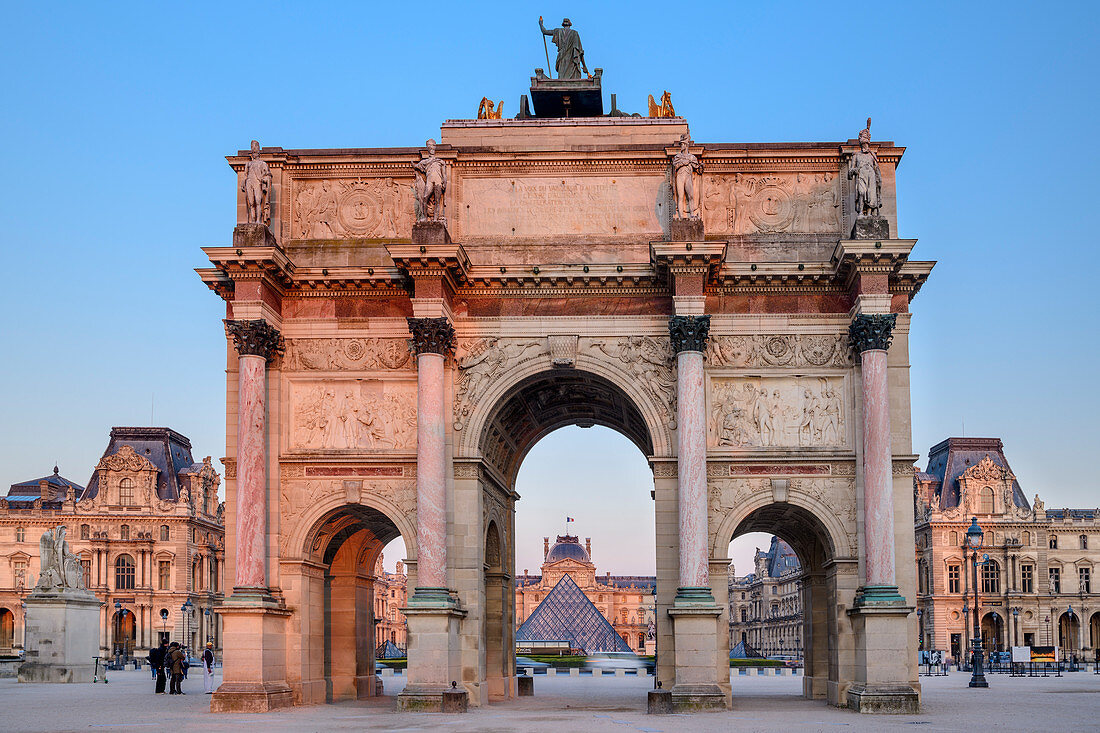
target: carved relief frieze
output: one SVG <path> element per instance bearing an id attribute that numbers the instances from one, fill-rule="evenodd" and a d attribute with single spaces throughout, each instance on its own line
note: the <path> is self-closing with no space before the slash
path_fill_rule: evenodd
<path id="1" fill-rule="evenodd" d="M 387 178 L 369 178 L 365 179 L 344 180 L 295 181 L 291 236 L 298 239 L 328 239 L 346 237 L 377 238 L 381 239 L 410 238 L 414 198 L 411 180 Z"/>
<path id="2" fill-rule="evenodd" d="M 708 429 L 708 444 L 712 447 L 748 448 L 753 447 L 843 447 L 848 446 L 843 377 L 721 377 L 712 379 L 711 404 Z"/>
<path id="3" fill-rule="evenodd" d="M 713 511 L 724 512 L 734 509 L 744 504 L 755 494 L 765 492 L 771 493 L 771 484 L 769 478 L 738 478 L 734 479 L 714 480 L 708 481 L 710 506 Z"/>
<path id="4" fill-rule="evenodd" d="M 730 174 L 710 174 L 704 176 L 703 213 L 704 226 L 708 233 L 739 235 L 762 233 L 835 233 L 839 231 L 842 200 L 840 181 L 834 172 L 795 173 L 760 175 Z"/>
<path id="5" fill-rule="evenodd" d="M 707 351 L 707 367 L 807 367 L 848 367 L 852 365 L 847 335 L 765 334 L 761 335 L 711 335 Z"/>
<path id="6" fill-rule="evenodd" d="M 550 352 L 546 339 L 488 337 L 475 339 L 464 339 L 459 342 L 456 350 L 457 378 L 453 411 L 453 426 L 457 431 L 464 428 L 474 408 L 490 386 L 496 382 L 507 372 L 533 359 L 547 359 Z"/>
<path id="7" fill-rule="evenodd" d="M 580 340 L 579 352 L 602 361 L 610 360 L 613 365 L 654 396 L 658 406 L 670 430 L 676 428 L 676 375 L 674 365 L 674 356 L 669 338 L 644 336 L 629 336 L 616 338 L 584 338 Z"/>
<path id="8" fill-rule="evenodd" d="M 289 432 L 289 445 L 292 450 L 360 451 L 412 451 L 416 444 L 416 383 L 408 380 L 395 381 L 372 379 L 323 380 L 295 381 L 290 384 L 290 400 L 291 418 Z"/>
<path id="9" fill-rule="evenodd" d="M 305 480 L 283 481 L 280 488 L 280 511 L 282 522 L 280 530 L 280 545 L 282 556 L 287 557 L 298 549 L 291 547 L 291 542 L 296 535 L 295 526 L 311 508 L 324 504 L 338 496 L 342 502 L 351 496 L 346 481 L 341 479 Z M 416 505 L 416 491 L 415 480 L 383 480 L 372 481 L 355 481 L 359 503 L 370 505 L 370 497 L 377 497 L 394 507 L 405 517 L 414 516 Z M 323 543 L 323 535 L 314 542 L 312 551 L 317 551 Z"/>
<path id="10" fill-rule="evenodd" d="M 287 349 L 283 367 L 284 371 L 397 370 L 415 370 L 415 362 L 409 350 L 407 339 L 393 338 L 308 338 L 287 340 Z"/>

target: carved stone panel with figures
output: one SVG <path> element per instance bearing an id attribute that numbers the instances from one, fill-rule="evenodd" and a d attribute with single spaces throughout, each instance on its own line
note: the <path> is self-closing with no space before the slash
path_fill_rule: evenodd
<path id="1" fill-rule="evenodd" d="M 368 238 L 391 239 L 411 237 L 411 214 L 413 210 L 412 180 L 388 178 L 295 181 L 291 234 L 297 239 Z"/>
<path id="2" fill-rule="evenodd" d="M 707 233 L 739 235 L 763 233 L 836 233 L 840 231 L 842 200 L 841 183 L 834 172 L 814 173 L 781 173 L 764 175 L 728 174 L 709 174 L 704 176 L 702 214 Z"/>
<path id="3" fill-rule="evenodd" d="M 406 380 L 396 381 L 373 379 L 333 379 L 329 380 L 295 380 L 290 383 L 290 415 L 289 448 L 294 451 L 347 451 L 364 452 L 387 451 L 408 452 L 416 449 L 416 386 L 414 381 Z"/>
<path id="4" fill-rule="evenodd" d="M 851 444 L 846 408 L 849 403 L 844 376 L 737 376 L 739 377 L 712 377 L 708 421 L 708 443 L 711 448 L 781 448 L 800 447 L 845 448 Z"/>
<path id="5" fill-rule="evenodd" d="M 357 370 L 368 371 L 404 369 L 414 371 L 416 365 L 409 349 L 407 338 L 369 338 L 312 338 L 290 339 L 286 340 L 286 352 L 283 364 L 284 371 L 336 371 Z"/>

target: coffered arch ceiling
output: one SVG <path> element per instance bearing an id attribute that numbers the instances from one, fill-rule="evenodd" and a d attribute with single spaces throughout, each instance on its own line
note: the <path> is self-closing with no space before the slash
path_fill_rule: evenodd
<path id="1" fill-rule="evenodd" d="M 653 442 L 642 414 L 624 391 L 605 377 L 581 370 L 553 370 L 534 375 L 522 381 L 501 397 L 482 431 L 480 446 L 483 457 L 501 471 L 510 487 L 514 484 L 522 460 L 538 440 L 553 431 L 569 425 L 584 427 L 598 425 L 614 429 L 628 438 L 647 456 L 653 455 Z"/>

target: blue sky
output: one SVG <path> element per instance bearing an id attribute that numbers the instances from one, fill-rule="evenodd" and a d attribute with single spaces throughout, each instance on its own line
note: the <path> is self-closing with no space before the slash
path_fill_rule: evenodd
<path id="1" fill-rule="evenodd" d="M 604 68 L 604 85 L 627 111 L 644 111 L 647 96 L 668 89 L 698 142 L 840 140 L 854 137 L 869 114 L 874 135 L 908 147 L 898 175 L 899 235 L 920 239 L 913 257 L 940 261 L 915 303 L 911 346 L 914 447 L 919 454 L 950 434 L 1000 436 L 1026 493 L 1042 492 L 1049 505 L 1097 505 L 1100 495 L 1090 462 L 1098 436 L 1096 301 L 1087 272 L 1097 252 L 1096 211 L 1098 16 L 1092 3 L 722 3 L 504 4 L 359 3 L 13 4 L 5 9 L 6 38 L 0 49 L 5 91 L 0 133 L 6 144 L 0 238 L 8 280 L 0 296 L 4 350 L 0 412 L 0 484 L 46 474 L 56 461 L 73 480 L 86 482 L 113 425 L 148 424 L 167 424 L 191 437 L 197 457 L 224 454 L 224 308 L 191 271 L 205 264 L 199 247 L 228 244 L 235 214 L 234 179 L 223 158 L 256 138 L 266 145 L 313 147 L 411 145 L 436 135 L 443 119 L 473 116 L 482 95 L 504 100 L 505 115 L 513 115 L 534 67 L 546 65 L 536 17 L 555 25 L 567 14 L 581 34 L 589 67 Z M 552 491 L 562 505 L 592 500 L 592 490 L 554 469 L 570 462 L 558 460 L 518 489 L 525 497 Z M 642 572 L 653 556 L 623 548 L 607 558 L 613 571 Z M 626 444 L 610 438 L 603 448 L 629 460 Z M 652 521 L 650 505 L 642 501 L 630 522 Z M 557 532 L 557 519 L 535 534 Z"/>

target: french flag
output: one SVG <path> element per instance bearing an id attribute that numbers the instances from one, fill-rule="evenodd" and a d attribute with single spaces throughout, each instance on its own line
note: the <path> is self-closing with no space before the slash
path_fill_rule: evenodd
<path id="1" fill-rule="evenodd" d="M 566 519 L 567 523 L 571 522 L 575 522 L 575 519 L 571 517 L 567 517 Z"/>

